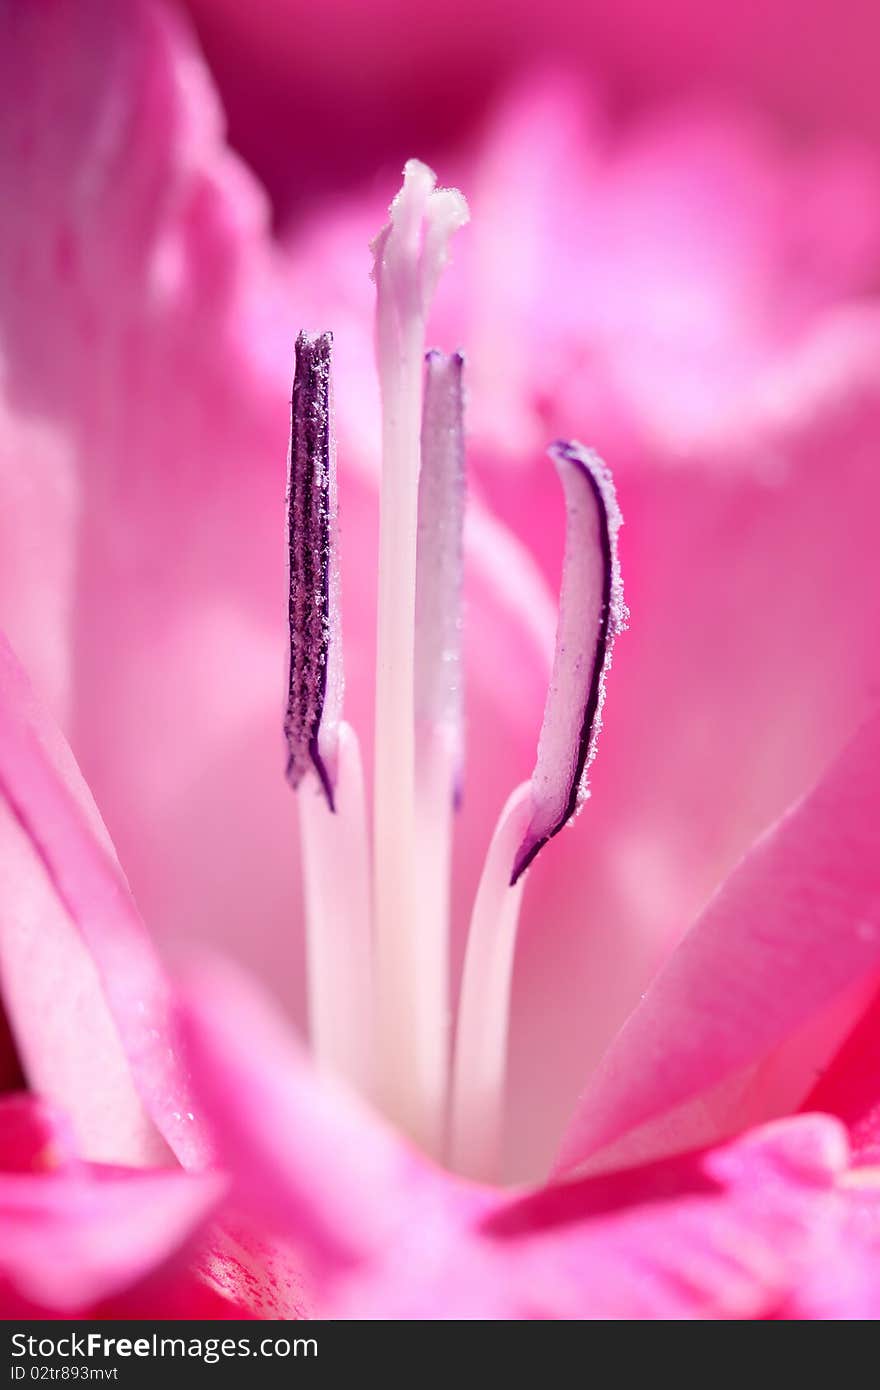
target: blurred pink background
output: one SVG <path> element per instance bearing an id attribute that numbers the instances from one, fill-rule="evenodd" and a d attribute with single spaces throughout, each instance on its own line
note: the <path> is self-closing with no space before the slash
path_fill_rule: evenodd
<path id="1" fill-rule="evenodd" d="M 880 9 L 870 0 L 746 0 L 735 6 L 687 0 L 637 0 L 525 3 L 521 0 L 450 0 L 434 7 L 403 0 L 353 0 L 320 6 L 295 0 L 186 0 L 225 104 L 232 142 L 265 182 L 280 214 L 295 210 L 314 187 L 363 177 L 365 157 L 398 168 L 410 153 L 414 134 L 425 157 L 434 157 L 484 113 L 517 68 L 529 63 L 563 61 L 598 86 L 604 103 L 623 119 L 654 101 L 693 96 L 752 103 L 795 136 L 809 137 L 819 132 L 855 134 L 875 141 L 880 133 L 880 84 L 876 81 Z M 290 138 L 300 121 L 308 141 Z"/>

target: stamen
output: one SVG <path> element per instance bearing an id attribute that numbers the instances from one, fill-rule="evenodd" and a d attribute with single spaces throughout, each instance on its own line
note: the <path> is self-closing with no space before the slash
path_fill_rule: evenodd
<path id="1" fill-rule="evenodd" d="M 287 778 L 297 790 L 304 883 L 310 1033 L 317 1061 L 366 1091 L 371 1081 L 371 892 L 365 803 L 360 754 L 355 733 L 342 721 L 343 673 L 338 562 L 336 552 L 337 490 L 331 395 L 331 333 L 310 336 L 302 332 L 297 340 L 287 487 L 290 653 L 284 728 L 288 749 Z"/>
<path id="2" fill-rule="evenodd" d="M 518 919 L 525 880 L 521 875 L 515 886 L 510 887 L 510 864 L 531 816 L 531 784 L 523 783 L 509 798 L 493 835 L 476 896 L 467 941 L 456 1034 L 451 1113 L 450 1165 L 454 1171 L 479 1181 L 494 1182 L 499 1180 L 503 1129 L 510 997 Z"/>
<path id="3" fill-rule="evenodd" d="M 451 1131 L 451 1164 L 458 1172 L 482 1181 L 498 1181 L 502 1138 L 510 994 L 518 919 L 525 872 L 543 845 L 576 813 L 588 793 L 586 775 L 595 753 L 613 639 L 627 621 L 615 541 L 621 520 L 610 475 L 596 455 L 575 443 L 556 443 L 550 451 L 563 485 L 566 505 L 566 543 L 554 662 L 533 778 L 516 791 L 505 806 L 492 840 L 474 907 L 464 966 L 456 1034 Z"/>
<path id="4" fill-rule="evenodd" d="M 310 1039 L 319 1066 L 343 1077 L 364 1094 L 371 1093 L 373 1080 L 372 1027 L 371 892 L 366 809 L 360 751 L 354 731 L 344 721 L 339 724 L 336 769 L 335 805 L 332 811 L 317 784 L 303 786 L 298 797 L 306 923 L 307 973 Z"/>
<path id="5" fill-rule="evenodd" d="M 596 454 L 575 442 L 557 442 L 549 449 L 563 485 L 566 507 L 566 542 L 555 656 L 532 781 L 532 818 L 514 861 L 511 884 L 515 883 L 545 844 L 577 814 L 589 794 L 587 773 L 596 753 L 605 696 L 605 683 L 615 636 L 626 627 L 629 615 L 624 602 L 617 550 L 617 533 L 622 522 L 610 473 Z"/>
<path id="6" fill-rule="evenodd" d="M 335 759 L 343 696 L 338 565 L 336 554 L 337 504 L 335 450 L 332 426 L 331 373 L 332 333 L 310 336 L 301 332 L 296 342 L 296 364 L 291 406 L 291 431 L 288 467 L 287 506 L 289 574 L 289 661 L 284 729 L 288 747 L 287 778 L 296 789 L 310 766 L 316 771 L 331 811 L 334 805 Z"/>
<path id="7" fill-rule="evenodd" d="M 337 497 L 330 380 L 331 334 L 300 335 L 296 347 L 288 485 L 290 660 L 284 726 L 288 752 L 287 775 L 298 797 L 306 910 L 309 1010 L 317 1061 L 376 1095 L 388 1117 L 437 1158 L 444 1154 L 447 1076 L 449 902 L 453 815 L 462 770 L 461 611 L 464 468 L 462 357 L 431 352 L 423 361 L 426 317 L 453 231 L 467 220 L 467 207 L 458 192 L 436 189 L 432 171 L 410 160 L 387 224 L 374 243 L 377 296 L 376 339 L 383 421 L 378 588 L 373 879 L 371 883 L 361 758 L 355 734 L 342 720 L 343 676 L 336 533 Z M 587 773 L 595 754 L 613 640 L 627 622 L 615 541 L 621 520 L 610 475 L 596 456 L 576 443 L 556 443 L 550 451 L 563 485 L 566 507 L 566 542 L 554 662 L 532 778 L 508 798 L 492 839 L 472 912 L 458 1011 L 449 1146 L 453 1167 L 478 1180 L 499 1179 L 511 985 L 524 873 L 544 844 L 574 817 L 588 794 Z"/>
<path id="8" fill-rule="evenodd" d="M 405 167 L 403 186 L 390 208 L 390 222 L 376 240 L 374 274 L 377 286 L 377 353 L 383 414 L 376 692 L 374 820 L 374 863 L 378 1070 L 383 1103 L 389 1115 L 427 1149 L 436 1153 L 441 1139 L 446 1059 L 434 1009 L 418 990 L 426 975 L 422 965 L 415 806 L 415 640 L 416 565 L 422 378 L 426 312 L 445 260 L 449 236 L 468 219 L 462 196 L 450 190 L 435 190 L 435 175 L 416 160 Z"/>
<path id="9" fill-rule="evenodd" d="M 449 1021 L 449 931 L 453 817 L 462 777 L 461 596 L 462 584 L 462 540 L 465 494 L 462 378 L 462 356 L 427 353 L 421 435 L 421 469 L 419 482 L 415 646 L 415 787 L 416 839 L 419 894 L 418 940 L 420 976 L 416 988 L 423 1027 L 435 1029 L 436 1074 L 433 1085 L 440 1106 L 445 1092 Z"/>
<path id="10" fill-rule="evenodd" d="M 462 732 L 461 638 L 462 544 L 465 503 L 465 474 L 463 408 L 463 356 L 459 353 L 445 354 L 433 349 L 425 357 L 425 381 L 421 433 L 421 467 L 418 496 L 417 571 L 415 647 L 415 712 L 417 733 L 443 728 L 457 744 Z M 461 749 L 455 749 L 460 772 Z"/>

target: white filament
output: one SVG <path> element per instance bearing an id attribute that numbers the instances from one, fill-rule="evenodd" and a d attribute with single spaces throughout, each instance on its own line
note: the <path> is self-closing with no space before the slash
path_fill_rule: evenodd
<path id="1" fill-rule="evenodd" d="M 420 895 L 418 928 L 425 979 L 419 982 L 418 1008 L 437 1029 L 435 1091 L 440 1108 L 446 1088 L 445 1062 L 448 1056 L 450 893 L 454 808 L 462 758 L 461 601 L 463 516 L 465 499 L 462 374 L 462 358 L 431 351 L 426 358 L 421 433 L 421 467 L 419 484 L 415 648 L 415 795 L 417 864 Z"/>
<path id="2" fill-rule="evenodd" d="M 337 772 L 334 790 L 335 814 L 331 811 L 316 777 L 306 777 L 297 796 L 301 842 L 305 901 L 307 960 L 307 985 L 311 1042 L 319 1067 L 343 1077 L 364 1094 L 372 1090 L 372 1049 L 371 910 L 370 871 L 363 775 L 358 741 L 351 727 L 343 722 L 338 725 Z"/>
<path id="3" fill-rule="evenodd" d="M 451 1111 L 450 1166 L 457 1172 L 479 1181 L 495 1182 L 499 1180 L 503 1131 L 510 997 L 517 930 L 525 875 L 511 888 L 510 879 L 514 856 L 527 827 L 531 811 L 531 786 L 525 782 L 511 794 L 500 816 L 487 855 L 474 904 L 466 950 L 456 1032 Z"/>

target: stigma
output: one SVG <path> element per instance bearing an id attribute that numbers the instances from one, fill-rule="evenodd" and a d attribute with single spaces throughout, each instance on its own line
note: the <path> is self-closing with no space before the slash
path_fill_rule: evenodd
<path id="1" fill-rule="evenodd" d="M 345 722 L 335 449 L 332 412 L 332 333 L 297 337 L 288 462 L 287 519 L 289 654 L 284 723 L 287 778 L 297 792 L 304 875 L 310 1028 L 317 1063 L 359 1088 L 426 1152 L 476 1180 L 497 1181 L 501 1164 L 510 994 L 519 910 L 531 863 L 583 806 L 601 725 L 612 647 L 627 621 L 617 549 L 621 517 L 610 472 L 594 453 L 574 440 L 558 441 L 548 451 L 562 487 L 566 532 L 555 656 L 532 777 L 512 792 L 491 835 L 471 917 L 460 996 L 454 1008 L 449 981 L 450 879 L 456 810 L 464 777 L 464 692 L 461 655 L 465 444 L 466 361 L 462 351 L 426 350 L 426 327 L 433 295 L 448 260 L 451 237 L 468 221 L 467 205 L 455 190 L 438 189 L 432 171 L 410 160 L 388 221 L 373 243 L 378 381 L 383 413 L 372 815 L 368 813 L 357 732 Z"/>

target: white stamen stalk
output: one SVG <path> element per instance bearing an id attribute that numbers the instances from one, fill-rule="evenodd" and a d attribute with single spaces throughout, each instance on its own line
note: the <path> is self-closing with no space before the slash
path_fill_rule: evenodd
<path id="1" fill-rule="evenodd" d="M 414 934 L 418 936 L 418 974 L 410 983 L 413 1004 L 425 1039 L 426 1055 L 432 1068 L 428 1077 L 433 1142 L 431 1151 L 439 1158 L 442 1154 L 448 1083 L 449 1032 L 449 931 L 455 775 L 457 771 L 458 743 L 447 728 L 439 727 L 419 732 L 416 763 L 415 830 L 416 861 L 419 889 L 418 915 Z"/>
<path id="2" fill-rule="evenodd" d="M 315 775 L 304 781 L 297 798 L 301 843 L 306 923 L 307 979 L 310 1032 L 313 1050 L 319 1067 L 344 1078 L 365 1095 L 370 1093 L 373 1084 L 372 1047 L 371 911 L 370 870 L 363 773 L 357 736 L 344 721 L 338 728 L 337 776 L 334 791 L 335 813 L 331 810 Z"/>
<path id="3" fill-rule="evenodd" d="M 499 818 L 484 866 L 473 909 L 466 950 L 457 1023 L 452 1089 L 450 1166 L 458 1172 L 477 1181 L 496 1182 L 500 1180 L 510 998 L 517 930 L 525 875 L 510 886 L 512 863 L 531 816 L 531 784 L 525 782 L 512 793 Z"/>
<path id="4" fill-rule="evenodd" d="M 466 206 L 458 193 L 435 189 L 434 173 L 415 160 L 406 165 L 403 187 L 391 207 L 391 221 L 375 244 L 375 276 L 377 284 L 377 352 L 383 412 L 376 693 L 374 818 L 374 863 L 378 1085 L 384 1110 L 430 1152 L 437 1152 L 441 1143 L 446 1059 L 442 1041 L 446 1000 L 438 1003 L 415 985 L 427 977 L 434 962 L 420 934 L 415 798 L 414 663 L 417 522 L 423 356 L 426 312 L 445 258 L 448 236 L 467 219 Z"/>
<path id="5" fill-rule="evenodd" d="M 465 476 L 462 371 L 462 355 L 431 351 L 426 357 L 421 432 L 421 468 L 419 484 L 415 653 L 415 718 L 416 834 L 420 900 L 419 929 L 425 978 L 419 982 L 420 1007 L 436 1024 L 438 1065 L 444 1068 L 436 1083 L 441 1098 L 446 1093 L 448 1038 L 450 888 L 454 810 L 462 768 L 461 590 Z"/>

